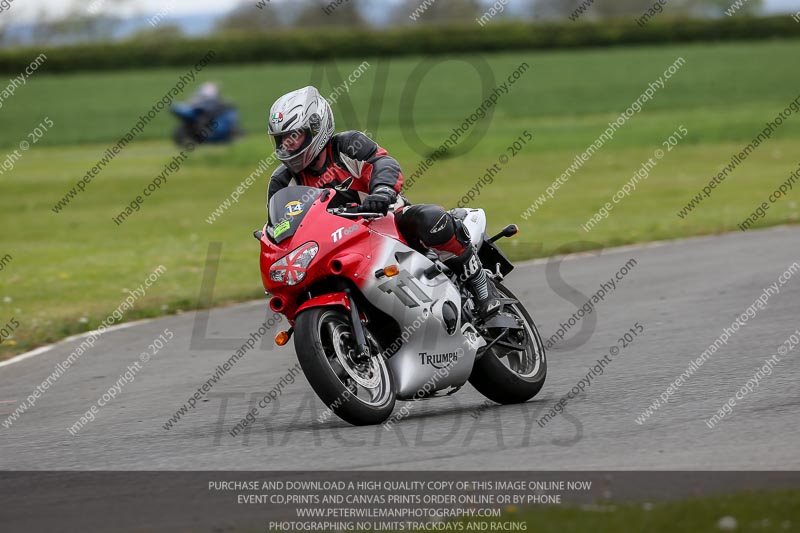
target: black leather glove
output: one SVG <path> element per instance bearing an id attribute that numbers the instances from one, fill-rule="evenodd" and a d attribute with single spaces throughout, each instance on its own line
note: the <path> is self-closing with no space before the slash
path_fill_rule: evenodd
<path id="1" fill-rule="evenodd" d="M 376 190 L 362 201 L 362 212 L 379 213 L 385 216 L 388 212 L 389 206 L 396 201 L 396 193 L 387 187 L 383 187 Z"/>

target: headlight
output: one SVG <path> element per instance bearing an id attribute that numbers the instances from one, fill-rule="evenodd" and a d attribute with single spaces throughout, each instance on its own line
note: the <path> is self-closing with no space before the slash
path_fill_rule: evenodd
<path id="1" fill-rule="evenodd" d="M 270 270 L 270 279 L 275 282 L 282 283 L 292 286 L 298 284 L 305 278 L 307 269 L 309 265 L 318 252 L 318 245 L 313 242 L 308 242 L 294 250 L 273 264 Z"/>

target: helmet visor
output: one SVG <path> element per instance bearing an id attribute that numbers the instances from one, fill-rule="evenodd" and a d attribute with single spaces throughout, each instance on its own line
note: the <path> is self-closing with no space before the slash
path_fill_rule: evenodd
<path id="1" fill-rule="evenodd" d="M 304 152 L 310 146 L 313 139 L 311 132 L 307 129 L 301 129 L 272 136 L 275 144 L 275 150 L 276 154 L 281 161 L 292 158 Z"/>

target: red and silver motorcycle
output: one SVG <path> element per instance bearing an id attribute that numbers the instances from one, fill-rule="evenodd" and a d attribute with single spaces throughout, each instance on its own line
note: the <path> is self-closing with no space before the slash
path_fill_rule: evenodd
<path id="1" fill-rule="evenodd" d="M 532 319 L 519 300 L 499 282 L 514 268 L 494 242 L 517 233 L 513 224 L 490 239 L 485 233 L 486 217 L 482 209 L 459 209 L 452 212 L 463 220 L 488 275 L 502 296 L 502 309 L 483 324 L 476 312 L 470 293 L 434 254 L 424 255 L 409 247 L 396 229 L 393 215 L 359 212 L 347 182 L 334 190 L 295 186 L 282 189 L 269 200 L 269 222 L 254 235 L 261 243 L 260 265 L 264 287 L 271 296 L 270 309 L 285 315 L 292 328 L 277 335 L 276 342 L 284 346 L 294 334 L 296 351 L 302 370 L 319 398 L 339 417 L 354 425 L 379 424 L 391 416 L 396 400 L 411 401 L 453 394 L 468 381 L 489 400 L 504 404 L 525 402 L 538 394 L 546 379 L 546 360 L 543 342 Z"/>

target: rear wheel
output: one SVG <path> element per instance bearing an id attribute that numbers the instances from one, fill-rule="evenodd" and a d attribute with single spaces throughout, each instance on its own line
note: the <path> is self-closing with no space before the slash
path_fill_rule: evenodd
<path id="1" fill-rule="evenodd" d="M 298 314 L 295 325 L 295 346 L 299 362 L 304 373 L 315 392 L 331 411 L 344 420 L 354 425 L 369 425 L 381 423 L 391 415 L 395 404 L 396 392 L 390 371 L 379 345 L 369 331 L 365 331 L 370 354 L 366 357 L 359 356 L 352 325 L 349 315 L 335 308 L 313 308 Z"/>
<path id="2" fill-rule="evenodd" d="M 501 404 L 521 403 L 530 400 L 542 389 L 546 378 L 547 368 L 545 352 L 541 337 L 532 318 L 521 303 L 505 304 L 500 312 L 512 315 L 524 324 L 521 330 L 512 330 L 485 351 L 475 365 L 469 380 L 472 385 L 487 398 Z M 494 284 L 503 297 L 518 300 L 508 289 L 499 283 Z"/>

